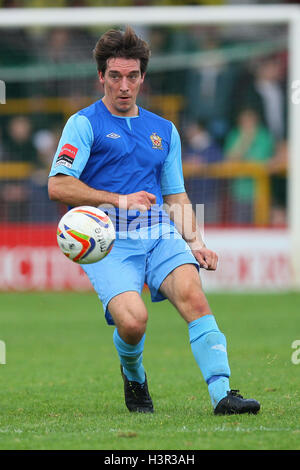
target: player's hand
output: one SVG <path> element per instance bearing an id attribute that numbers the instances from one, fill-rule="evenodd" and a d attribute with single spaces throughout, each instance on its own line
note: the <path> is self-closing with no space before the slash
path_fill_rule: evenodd
<path id="1" fill-rule="evenodd" d="M 140 191 L 135 193 L 119 196 L 119 207 L 123 209 L 134 210 L 138 210 L 142 212 L 146 211 L 150 209 L 152 205 L 156 203 L 156 196 L 153 194 L 146 191 Z"/>
<path id="2" fill-rule="evenodd" d="M 192 252 L 194 256 L 199 263 L 201 267 L 207 270 L 216 270 L 218 261 L 218 257 L 216 253 L 208 249 L 204 246 L 204 247 L 192 249 Z"/>

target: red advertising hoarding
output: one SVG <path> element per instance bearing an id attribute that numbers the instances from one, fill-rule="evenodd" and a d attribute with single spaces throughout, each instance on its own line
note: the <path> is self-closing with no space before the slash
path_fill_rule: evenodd
<path id="1" fill-rule="evenodd" d="M 201 275 L 205 291 L 226 290 L 268 290 L 289 289 L 291 282 L 291 273 L 288 232 L 284 229 L 206 229 L 205 234 L 205 240 L 208 247 L 218 253 L 219 259 L 217 272 L 206 272 L 201 269 Z M 63 255 L 57 246 L 56 237 L 56 226 L 50 225 L 10 225 L 0 225 L 0 290 L 52 290 L 56 291 L 65 290 L 90 290 L 92 287 L 88 278 L 79 265 L 72 262 Z"/>

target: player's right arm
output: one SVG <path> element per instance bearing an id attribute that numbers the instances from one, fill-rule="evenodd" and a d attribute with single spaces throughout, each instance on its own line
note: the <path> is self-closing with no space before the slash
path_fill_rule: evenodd
<path id="1" fill-rule="evenodd" d="M 48 187 L 49 198 L 52 200 L 61 202 L 67 205 L 72 206 L 86 205 L 97 206 L 101 204 L 110 204 L 118 207 L 118 195 L 114 193 L 110 193 L 106 191 L 101 191 L 90 187 L 75 177 L 73 176 L 62 174 L 58 174 L 49 178 Z"/>
<path id="2" fill-rule="evenodd" d="M 49 198 L 71 206 L 88 205 L 97 206 L 105 204 L 109 204 L 124 209 L 148 210 L 155 201 L 155 197 L 153 194 L 143 191 L 127 195 L 122 195 L 102 190 L 95 189 L 82 182 L 79 178 L 90 156 L 90 152 L 94 139 L 92 127 L 88 119 L 84 115 L 74 114 L 68 121 L 63 131 L 53 162 L 50 172 L 48 184 L 48 188 Z"/>
<path id="3" fill-rule="evenodd" d="M 93 189 L 75 177 L 63 174 L 58 174 L 49 178 L 48 187 L 49 198 L 54 201 L 58 201 L 72 207 L 83 205 L 97 206 L 102 205 L 112 205 L 124 209 L 134 209 L 142 211 L 150 209 L 151 205 L 155 203 L 156 199 L 154 195 L 145 191 L 141 191 L 126 195 L 122 195 L 106 191 Z"/>

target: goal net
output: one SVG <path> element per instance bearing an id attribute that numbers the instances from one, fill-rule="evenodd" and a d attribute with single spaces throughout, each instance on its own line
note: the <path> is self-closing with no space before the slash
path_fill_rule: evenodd
<path id="1" fill-rule="evenodd" d="M 168 7 L 41 9 L 23 9 L 1 10 L 0 25 L 0 214 L 2 247 L 11 242 L 16 245 L 26 240 L 26 244 L 49 244 L 47 228 L 56 224 L 65 208 L 49 200 L 47 190 L 48 173 L 64 123 L 71 114 L 101 98 L 103 92 L 98 81 L 92 51 L 98 37 L 110 27 L 122 28 L 129 23 L 150 45 L 152 54 L 146 79 L 139 98 L 140 105 L 174 122 L 182 138 L 182 158 L 187 192 L 194 206 L 204 204 L 205 229 L 232 239 L 233 228 L 237 229 L 239 238 L 243 230 L 265 230 L 266 240 L 276 236 L 286 258 L 277 259 L 279 277 L 282 264 L 286 263 L 286 287 L 299 286 L 299 255 L 290 256 L 290 250 L 299 250 L 299 219 L 296 207 L 299 196 L 295 183 L 299 170 L 295 157 L 298 137 L 294 123 L 297 118 L 297 63 L 294 52 L 297 34 L 299 11 L 297 7 L 196 7 Z M 248 231 L 240 244 L 245 254 L 250 240 Z M 290 99 L 293 82 L 295 103 Z"/>

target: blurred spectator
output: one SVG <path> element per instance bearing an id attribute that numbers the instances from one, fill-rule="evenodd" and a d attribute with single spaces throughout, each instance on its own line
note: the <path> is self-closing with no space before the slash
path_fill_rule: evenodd
<path id="1" fill-rule="evenodd" d="M 143 89 L 145 89 L 145 84 L 149 86 L 148 92 L 152 95 L 156 94 L 160 95 L 164 94 L 169 95 L 178 95 L 182 96 L 183 88 L 183 83 L 185 83 L 186 70 L 180 67 L 177 69 L 173 67 L 166 71 L 165 66 L 168 62 L 169 56 L 173 56 L 180 53 L 189 51 L 191 44 L 187 40 L 188 36 L 182 28 L 178 27 L 165 27 L 160 26 L 149 28 L 148 40 L 151 45 L 151 53 L 153 58 L 162 58 L 163 66 L 162 70 L 153 70 L 146 75 L 146 80 L 144 83 Z M 144 105 L 152 106 L 151 101 Z"/>
<path id="2" fill-rule="evenodd" d="M 43 129 L 36 132 L 33 137 L 33 143 L 37 153 L 37 166 L 38 170 L 42 170 L 41 175 L 43 174 L 47 176 L 48 180 L 48 175 L 57 146 L 58 142 L 58 134 L 54 131 L 46 129 Z"/>
<path id="3" fill-rule="evenodd" d="M 281 226 L 286 224 L 287 192 L 287 178 L 286 174 L 288 159 L 288 146 L 287 141 L 283 140 L 277 144 L 275 153 L 268 163 L 267 167 L 271 178 L 271 188 L 272 202 L 270 222 L 272 226 Z"/>
<path id="4" fill-rule="evenodd" d="M 29 210 L 29 216 L 30 222 L 54 222 L 58 220 L 60 212 L 59 206 L 50 201 L 48 195 L 48 175 L 57 146 L 59 137 L 59 133 L 48 129 L 44 129 L 38 131 L 34 136 L 33 141 L 37 154 L 37 163 L 35 168 L 31 175 L 29 182 L 29 194 L 28 198 Z"/>
<path id="5" fill-rule="evenodd" d="M 275 56 L 271 56 L 254 62 L 250 61 L 245 67 L 241 69 L 239 77 L 239 87 L 236 87 L 234 91 L 232 107 L 234 119 L 239 114 L 242 109 L 249 107 L 256 110 L 264 124 L 272 134 L 276 141 L 283 139 L 286 132 L 286 99 L 284 90 L 286 89 L 286 61 L 285 54 Z"/>
<path id="6" fill-rule="evenodd" d="M 37 61 L 46 66 L 46 67 L 56 63 L 57 76 L 38 83 L 38 87 L 34 90 L 36 95 L 59 97 L 57 96 L 83 95 L 87 90 L 94 88 L 94 77 L 87 76 L 82 79 L 82 75 L 77 76 L 76 71 L 81 64 L 91 63 L 92 59 L 92 51 L 95 45 L 95 41 L 93 37 L 86 28 L 58 28 L 50 29 L 47 35 L 41 34 L 40 41 L 36 41 L 35 54 Z M 65 66 L 68 67 L 69 73 L 67 78 L 64 73 L 66 69 Z M 63 76 L 59 76 L 62 69 Z"/>
<path id="7" fill-rule="evenodd" d="M 4 144 L 4 151 L 3 160 L 11 162 L 23 162 L 34 163 L 36 160 L 36 153 L 32 141 L 32 130 L 31 121 L 26 116 L 18 116 L 11 119 L 8 125 L 7 134 L 7 138 Z M 24 180 L 13 179 L 8 181 L 4 181 L 1 185 L 0 196 L 0 200 L 2 207 L 2 219 L 9 221 L 23 221 L 27 220 L 28 214 L 28 198 L 29 194 L 28 187 L 28 182 Z"/>
<path id="8" fill-rule="evenodd" d="M 5 160 L 10 161 L 19 161 L 28 162 L 32 163 L 36 161 L 36 151 L 33 144 L 32 139 L 32 126 L 31 122 L 29 118 L 25 116 L 16 116 L 11 119 L 8 124 L 7 133 L 7 137 L 5 145 Z"/>
<path id="9" fill-rule="evenodd" d="M 236 79 L 236 69 L 235 65 L 226 61 L 220 40 L 215 32 L 211 31 L 202 35 L 198 43 L 198 50 L 205 52 L 210 52 L 205 65 L 188 71 L 186 79 L 187 115 L 196 120 L 201 120 L 206 123 L 209 131 L 213 137 L 221 142 L 229 129 L 231 114 L 232 95 Z"/>
<path id="10" fill-rule="evenodd" d="M 150 94 L 174 93 L 174 88 L 173 83 L 175 82 L 174 77 L 174 72 L 170 71 L 155 71 L 155 73 L 147 74 L 145 84 L 151 88 L 147 92 Z M 157 27 L 149 28 L 149 42 L 151 45 L 151 54 L 154 58 L 168 54 L 170 51 L 170 37 L 169 30 L 165 28 Z M 145 87 L 143 85 L 143 90 Z M 178 78 L 177 83 L 178 85 Z"/>
<path id="11" fill-rule="evenodd" d="M 58 29 L 52 29 L 49 34 L 48 41 L 46 47 L 46 55 L 50 62 L 54 63 L 65 62 L 66 60 L 70 60 L 71 40 L 71 34 L 68 28 L 62 28 Z"/>
<path id="12" fill-rule="evenodd" d="M 223 154 L 221 149 L 211 136 L 202 122 L 196 122 L 191 124 L 186 128 L 185 135 L 185 144 L 183 154 L 183 163 L 190 163 L 195 164 L 198 168 L 202 168 L 205 176 L 205 167 L 210 164 L 223 160 Z M 217 179 L 206 178 L 206 176 L 193 178 L 186 178 L 186 189 L 193 205 L 198 204 L 204 204 L 204 223 L 215 223 L 220 222 L 220 198 L 222 187 L 222 182 Z"/>
<path id="13" fill-rule="evenodd" d="M 49 200 L 47 187 L 49 170 L 56 150 L 59 136 L 58 132 L 47 130 L 41 130 L 33 134 L 30 120 L 26 117 L 19 116 L 11 120 L 8 127 L 8 132 L 9 140 L 6 146 L 5 153 L 5 161 L 28 162 L 32 164 L 31 174 L 29 178 L 20 180 L 16 179 L 7 180 L 2 182 L 0 188 L 0 211 L 1 219 L 10 222 L 56 222 L 60 216 L 61 210 L 59 206 L 54 204 Z"/>
<path id="14" fill-rule="evenodd" d="M 255 88 L 255 74 L 253 69 L 254 67 L 252 61 L 247 60 L 244 64 L 241 64 L 238 75 L 238 81 L 233 91 L 231 107 L 232 109 L 231 119 L 232 117 L 231 127 L 235 124 L 239 115 L 244 109 L 249 108 L 255 110 L 259 117 L 262 123 L 264 123 L 264 116 L 262 99 L 257 92 Z"/>
<path id="15" fill-rule="evenodd" d="M 228 160 L 244 162 L 248 161 L 264 163 L 272 157 L 274 150 L 274 141 L 271 134 L 261 123 L 258 115 L 256 111 L 250 108 L 242 111 L 238 116 L 237 127 L 231 130 L 226 139 L 224 148 L 225 158 Z M 236 223 L 253 223 L 253 212 L 255 192 L 254 181 L 250 178 L 236 178 L 231 185 L 231 214 L 230 221 Z"/>
<path id="16" fill-rule="evenodd" d="M 282 67 L 279 59 L 273 58 L 269 58 L 259 64 L 256 72 L 255 83 L 255 89 L 261 98 L 264 117 L 266 125 L 277 141 L 283 139 L 285 131 L 285 106 L 284 99 Z"/>
<path id="17" fill-rule="evenodd" d="M 92 50 L 94 46 L 94 39 L 89 34 L 87 30 L 82 28 L 56 28 L 50 30 L 46 40 L 45 49 L 42 53 L 43 54 L 42 59 L 45 53 L 45 57 L 52 63 L 64 63 L 68 62 L 75 63 L 78 61 L 83 61 L 90 60 L 92 56 Z"/>

